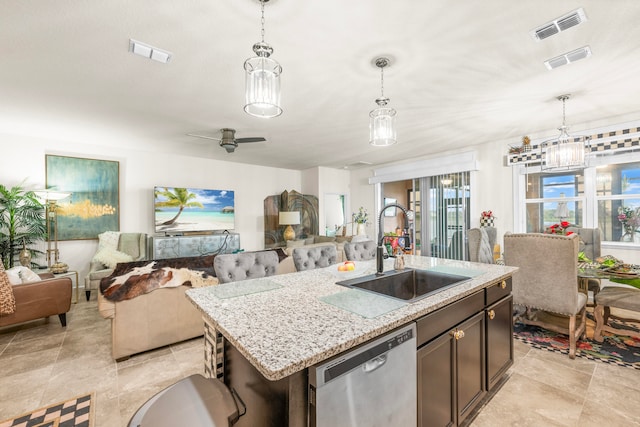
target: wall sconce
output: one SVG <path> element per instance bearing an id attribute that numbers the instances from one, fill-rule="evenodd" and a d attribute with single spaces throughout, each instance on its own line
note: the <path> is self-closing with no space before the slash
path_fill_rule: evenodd
<path id="1" fill-rule="evenodd" d="M 300 212 L 296 211 L 280 211 L 279 214 L 279 224 L 287 226 L 283 234 L 285 241 L 291 240 L 295 240 L 295 232 L 292 225 L 296 225 L 300 224 Z"/>
<path id="2" fill-rule="evenodd" d="M 68 265 L 64 263 L 59 262 L 58 235 L 57 220 L 57 211 L 58 207 L 57 202 L 71 196 L 71 193 L 67 192 L 46 189 L 34 191 L 37 197 L 44 201 L 46 208 L 47 234 L 47 244 L 46 257 L 50 271 L 54 273 L 65 273 L 68 269 Z"/>

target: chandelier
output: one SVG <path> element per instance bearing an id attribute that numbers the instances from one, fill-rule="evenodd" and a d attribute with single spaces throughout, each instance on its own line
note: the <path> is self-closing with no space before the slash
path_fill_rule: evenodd
<path id="1" fill-rule="evenodd" d="M 280 104 L 280 76 L 282 69 L 279 63 L 269 57 L 273 52 L 273 48 L 263 40 L 265 32 L 264 27 L 265 20 L 264 15 L 264 4 L 270 0 L 258 0 L 261 4 L 261 41 L 254 44 L 253 49 L 256 56 L 246 60 L 244 64 L 246 85 L 245 92 L 246 103 L 244 107 L 244 111 L 249 114 L 256 117 L 269 118 L 278 116 L 283 113 Z"/>
<path id="2" fill-rule="evenodd" d="M 388 146 L 397 143 L 396 136 L 395 122 L 396 110 L 386 106 L 390 99 L 384 96 L 384 68 L 390 65 L 390 59 L 383 57 L 375 59 L 375 65 L 381 69 L 381 96 L 374 101 L 379 107 L 370 112 L 370 144 L 374 146 Z"/>
<path id="3" fill-rule="evenodd" d="M 581 136 L 571 136 L 568 132 L 568 126 L 566 126 L 566 114 L 565 105 L 570 96 L 569 94 L 556 97 L 563 103 L 563 119 L 562 126 L 558 128 L 560 134 L 555 139 L 543 142 L 541 145 L 543 157 L 542 170 L 548 172 L 555 172 L 568 171 L 586 168 L 586 143 L 588 138 Z"/>

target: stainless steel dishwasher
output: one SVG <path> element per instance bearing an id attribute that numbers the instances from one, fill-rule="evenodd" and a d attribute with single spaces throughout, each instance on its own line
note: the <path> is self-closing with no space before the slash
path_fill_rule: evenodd
<path id="1" fill-rule="evenodd" d="M 314 427 L 360 427 L 417 426 L 416 343 L 416 331 L 415 322 L 403 327 L 323 363 L 310 368 L 309 375 L 309 426 Z"/>

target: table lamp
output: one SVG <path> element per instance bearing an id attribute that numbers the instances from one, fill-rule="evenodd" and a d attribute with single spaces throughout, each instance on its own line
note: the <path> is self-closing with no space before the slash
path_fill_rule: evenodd
<path id="1" fill-rule="evenodd" d="M 296 211 L 280 211 L 279 214 L 279 224 L 287 226 L 283 233 L 283 236 L 286 241 L 295 239 L 295 232 L 292 225 L 296 225 L 300 224 L 300 212 Z"/>

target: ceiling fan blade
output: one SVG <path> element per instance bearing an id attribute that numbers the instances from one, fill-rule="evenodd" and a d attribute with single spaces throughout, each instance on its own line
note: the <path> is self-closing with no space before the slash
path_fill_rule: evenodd
<path id="1" fill-rule="evenodd" d="M 266 139 L 262 137 L 248 137 L 246 138 L 239 138 L 235 139 L 235 142 L 238 143 L 260 142 L 266 141 Z"/>
<path id="2" fill-rule="evenodd" d="M 195 134 L 188 133 L 187 135 L 189 136 L 206 139 L 218 141 L 221 141 L 221 139 L 219 138 L 208 136 L 203 135 Z"/>

